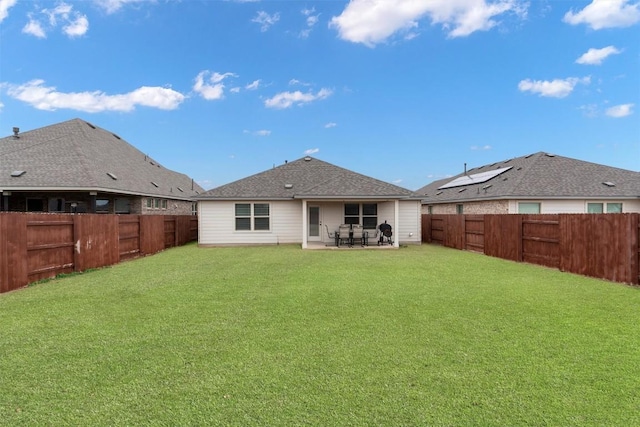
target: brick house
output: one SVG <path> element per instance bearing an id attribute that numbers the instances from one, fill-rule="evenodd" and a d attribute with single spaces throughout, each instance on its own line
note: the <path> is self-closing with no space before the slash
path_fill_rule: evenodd
<path id="1" fill-rule="evenodd" d="M 185 215 L 196 214 L 195 202 L 192 197 L 205 191 L 187 175 L 167 169 L 140 151 L 116 134 L 78 118 L 21 133 L 16 127 L 13 135 L 0 139 L 0 211 L 38 212 L 58 212 L 136 214 L 158 214 Z"/>

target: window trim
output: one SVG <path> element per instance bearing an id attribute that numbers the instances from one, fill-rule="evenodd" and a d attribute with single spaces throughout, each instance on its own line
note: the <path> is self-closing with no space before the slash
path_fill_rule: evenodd
<path id="1" fill-rule="evenodd" d="M 233 203 L 234 227 L 234 232 L 268 233 L 272 231 L 271 211 L 271 203 L 265 202 L 245 202 L 241 203 Z M 249 205 L 248 214 L 238 215 L 238 205 Z M 249 219 L 249 228 L 238 228 L 239 220 L 246 220 Z M 266 218 L 267 228 L 259 228 L 256 224 L 263 222 Z M 266 213 L 259 211 L 256 215 L 256 205 L 263 209 L 266 205 Z"/>

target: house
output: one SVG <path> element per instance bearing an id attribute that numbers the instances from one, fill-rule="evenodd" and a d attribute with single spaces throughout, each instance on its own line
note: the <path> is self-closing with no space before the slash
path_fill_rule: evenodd
<path id="1" fill-rule="evenodd" d="M 191 197 L 205 191 L 186 175 L 167 169 L 128 143 L 116 134 L 78 118 L 33 130 L 22 132 L 16 127 L 12 136 L 0 139 L 0 210 L 4 211 L 101 213 L 195 215 L 195 202 Z"/>
<path id="2" fill-rule="evenodd" d="M 299 243 L 303 247 L 332 245 L 334 241 L 333 234 L 341 224 L 361 224 L 369 235 L 369 239 L 375 239 L 378 226 L 386 221 L 392 226 L 393 245 L 421 243 L 421 224 L 420 199 L 415 197 L 410 190 L 359 174 L 312 157 L 305 157 L 208 191 L 195 197 L 198 202 L 199 232 L 199 244 L 203 246 Z"/>
<path id="3" fill-rule="evenodd" d="M 426 214 L 489 214 L 534 213 L 552 214 L 561 213 L 603 213 L 640 212 L 640 173 L 541 152 L 470 169 L 452 177 L 436 181 L 416 191 L 416 196 L 422 197 L 422 212 Z"/>

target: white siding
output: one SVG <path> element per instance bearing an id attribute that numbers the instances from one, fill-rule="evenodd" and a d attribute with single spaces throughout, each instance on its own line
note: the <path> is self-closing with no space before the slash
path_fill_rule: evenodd
<path id="1" fill-rule="evenodd" d="M 235 201 L 199 201 L 199 244 L 206 245 L 236 245 L 269 244 L 302 243 L 302 201 L 280 201 L 270 202 L 270 231 L 235 231 Z M 240 203 L 247 203 L 251 201 L 241 201 Z"/>
<path id="2" fill-rule="evenodd" d="M 399 201 L 399 229 L 396 234 L 394 230 L 394 239 L 398 239 L 399 244 L 421 244 L 421 201 Z"/>

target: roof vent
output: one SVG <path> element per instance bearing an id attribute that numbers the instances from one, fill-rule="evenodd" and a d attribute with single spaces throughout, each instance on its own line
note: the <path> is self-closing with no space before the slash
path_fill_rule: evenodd
<path id="1" fill-rule="evenodd" d="M 293 188 L 293 184 L 285 184 L 284 187 L 286 189 L 291 189 Z"/>
<path id="2" fill-rule="evenodd" d="M 607 182 L 603 182 L 602 184 L 609 187 L 615 187 L 615 183 L 608 181 Z"/>
<path id="3" fill-rule="evenodd" d="M 93 129 L 97 129 L 96 128 L 93 124 L 89 122 L 85 122 L 87 125 Z"/>
<path id="4" fill-rule="evenodd" d="M 177 188 L 180 192 L 184 192 L 184 190 L 182 188 L 178 186 Z"/>
<path id="5" fill-rule="evenodd" d="M 157 183 L 152 181 L 151 184 L 156 187 L 159 187 Z"/>
<path id="6" fill-rule="evenodd" d="M 13 127 L 13 133 L 15 134 L 12 136 L 16 139 L 20 138 L 19 137 L 19 131 L 20 131 L 19 127 Z"/>
<path id="7" fill-rule="evenodd" d="M 444 192 L 442 191 L 440 191 L 436 193 L 436 195 L 440 195 Z"/>
<path id="8" fill-rule="evenodd" d="M 486 191 L 488 188 L 492 187 L 492 184 L 489 184 L 482 187 L 482 189 Z"/>
<path id="9" fill-rule="evenodd" d="M 458 193 L 462 193 L 462 192 L 466 191 L 467 188 L 463 188 L 459 190 L 458 189 Z"/>
<path id="10" fill-rule="evenodd" d="M 108 173 L 106 174 L 114 180 L 117 180 L 118 179 L 116 175 L 110 172 L 106 172 Z"/>
<path id="11" fill-rule="evenodd" d="M 547 153 L 544 154 L 548 157 L 555 157 L 555 154 Z"/>
<path id="12" fill-rule="evenodd" d="M 117 134 L 113 133 L 112 134 L 113 136 L 118 139 L 121 140 L 121 139 Z"/>
<path id="13" fill-rule="evenodd" d="M 23 170 L 16 170 L 11 173 L 12 178 L 13 177 L 19 177 L 25 174 L 27 172 Z"/>
<path id="14" fill-rule="evenodd" d="M 313 159 L 309 156 L 306 156 L 304 159 L 304 161 L 308 162 L 312 160 Z"/>

